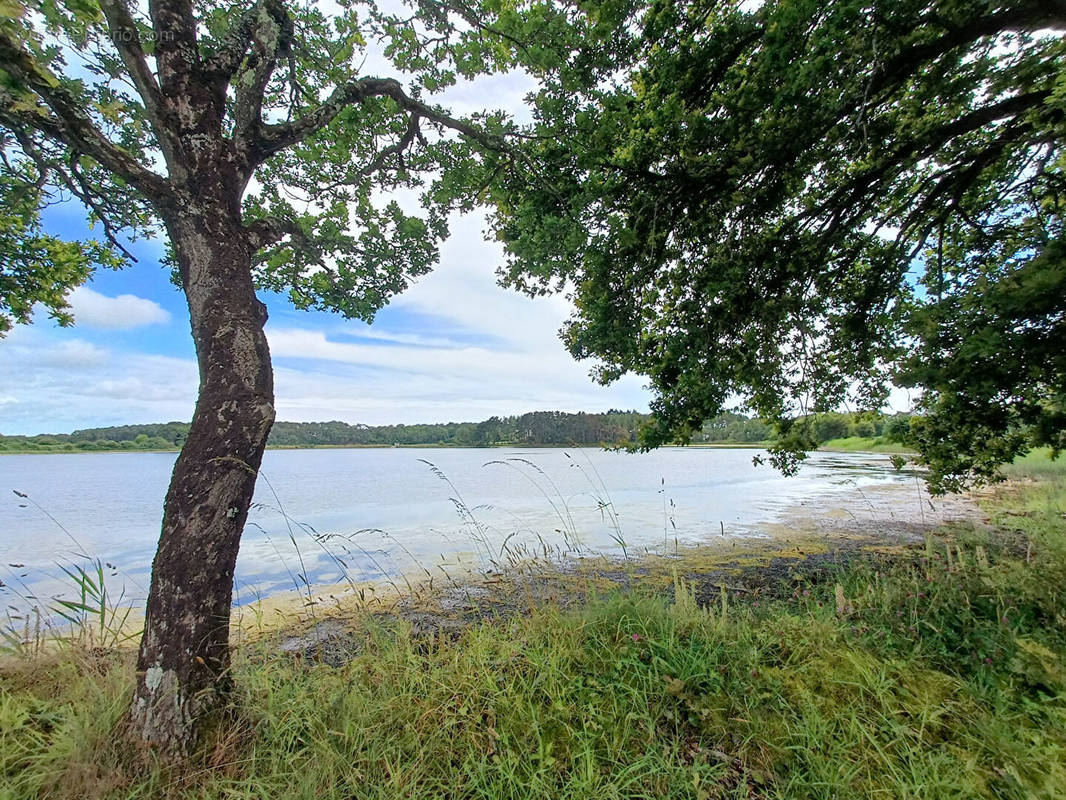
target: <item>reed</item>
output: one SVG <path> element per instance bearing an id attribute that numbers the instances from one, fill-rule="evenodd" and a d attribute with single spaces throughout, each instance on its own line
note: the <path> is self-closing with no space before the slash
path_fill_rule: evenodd
<path id="1" fill-rule="evenodd" d="M 707 605 L 678 568 L 667 594 L 613 592 L 566 611 L 550 604 L 468 627 L 456 637 L 419 635 L 402 620 L 368 619 L 359 633 L 360 649 L 335 669 L 278 653 L 268 639 L 247 645 L 235 654 L 236 722 L 215 734 L 200 761 L 179 772 L 134 767 L 113 730 L 130 687 L 130 662 L 68 653 L 0 672 L 0 797 L 39 798 L 250 800 L 267 796 L 281 800 L 375 798 L 794 798 L 1056 798 L 1066 793 L 1066 632 L 1050 621 L 1066 615 L 1066 530 L 1062 492 L 1047 511 L 1017 515 L 1033 497 L 1003 492 L 985 499 L 994 527 L 953 526 L 901 556 L 858 559 L 819 579 L 805 578 L 749 595 L 725 588 Z"/>

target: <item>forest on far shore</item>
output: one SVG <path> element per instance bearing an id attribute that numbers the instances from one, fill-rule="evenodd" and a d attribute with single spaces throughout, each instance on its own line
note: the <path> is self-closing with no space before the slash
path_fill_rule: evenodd
<path id="1" fill-rule="evenodd" d="M 636 411 L 611 410 L 604 413 L 540 411 L 505 417 L 494 416 L 482 421 L 378 426 L 340 422 L 276 422 L 270 434 L 269 447 L 355 446 L 471 446 L 626 445 L 636 442 L 638 429 L 651 418 Z M 188 422 L 174 422 L 92 428 L 67 433 L 30 436 L 0 436 L 0 452 L 62 452 L 130 450 L 172 450 L 183 445 L 189 429 Z M 815 415 L 810 428 L 818 443 L 845 437 L 885 437 L 897 441 L 907 430 L 909 415 L 883 415 L 828 413 Z M 728 411 L 707 422 L 691 439 L 692 444 L 752 444 L 769 442 L 774 438 L 772 427 L 765 421 Z"/>

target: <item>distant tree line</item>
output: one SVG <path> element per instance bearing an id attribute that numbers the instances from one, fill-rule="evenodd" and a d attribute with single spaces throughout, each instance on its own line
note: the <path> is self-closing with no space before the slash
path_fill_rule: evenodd
<path id="1" fill-rule="evenodd" d="M 515 416 L 494 416 L 480 422 L 451 422 L 447 423 L 373 426 L 336 421 L 322 422 L 276 422 L 269 437 L 270 447 L 346 446 L 412 446 L 416 445 L 477 446 L 518 445 L 522 446 L 575 445 L 629 446 L 637 442 L 639 429 L 651 419 L 647 414 L 613 409 L 603 413 L 532 412 Z M 175 422 L 82 429 L 69 433 L 32 436 L 0 436 L 0 452 L 58 452 L 135 450 L 171 450 L 182 447 L 188 432 L 188 423 Z M 853 437 L 882 437 L 899 442 L 909 426 L 907 415 L 890 416 L 825 413 L 804 418 L 814 440 L 819 444 L 834 439 Z M 706 423 L 690 440 L 697 444 L 752 444 L 769 442 L 773 429 L 765 421 L 728 411 Z"/>

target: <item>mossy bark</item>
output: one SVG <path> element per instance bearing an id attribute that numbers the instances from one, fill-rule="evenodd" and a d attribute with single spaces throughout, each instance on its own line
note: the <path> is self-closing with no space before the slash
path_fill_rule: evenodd
<path id="1" fill-rule="evenodd" d="M 266 308 L 255 296 L 251 274 L 252 248 L 241 226 L 234 192 L 222 180 L 216 187 L 199 187 L 188 194 L 186 205 L 167 222 L 187 298 L 200 375 L 199 394 L 188 437 L 177 460 L 166 499 L 162 531 L 153 565 L 145 629 L 139 652 L 136 691 L 129 715 L 135 737 L 167 756 L 184 756 L 196 746 L 198 735 L 224 707 L 229 686 L 229 620 L 235 562 L 266 441 L 274 419 L 272 370 L 264 329 Z"/>

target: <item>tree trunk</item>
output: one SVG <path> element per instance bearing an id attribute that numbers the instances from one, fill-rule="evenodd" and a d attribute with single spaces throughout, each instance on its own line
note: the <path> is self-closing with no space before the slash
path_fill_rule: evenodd
<path id="1" fill-rule="evenodd" d="M 274 419 L 272 370 L 264 330 L 266 307 L 255 297 L 250 270 L 252 252 L 233 203 L 193 202 L 165 220 L 185 287 L 200 374 L 199 394 L 189 434 L 176 463 L 165 502 L 162 530 L 153 566 L 144 631 L 137 666 L 137 684 L 130 712 L 132 735 L 171 758 L 190 753 L 206 726 L 222 710 L 229 685 L 229 626 L 234 567 L 265 444 Z"/>

